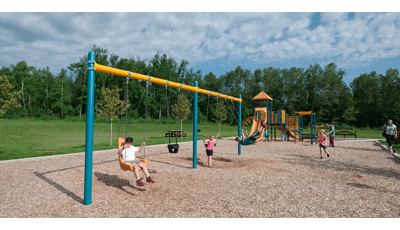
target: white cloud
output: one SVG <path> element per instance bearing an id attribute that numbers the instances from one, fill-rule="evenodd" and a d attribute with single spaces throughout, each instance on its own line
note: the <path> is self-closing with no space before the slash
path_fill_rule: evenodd
<path id="1" fill-rule="evenodd" d="M 143 59 L 151 59 L 156 52 L 165 53 L 179 62 L 184 58 L 193 64 L 206 62 L 237 63 L 247 60 L 257 63 L 280 62 L 317 59 L 326 60 L 333 60 L 341 67 L 355 67 L 366 65 L 380 59 L 400 56 L 400 44 L 397 40 L 400 36 L 400 13 L 356 13 L 353 19 L 349 20 L 346 13 L 321 13 L 321 24 L 312 30 L 308 28 L 311 18 L 311 13 L 0 13 L 0 65 L 10 65 L 24 59 L 30 65 L 40 68 L 50 66 L 52 71 L 59 71 L 61 67 L 65 68 L 71 63 L 76 62 L 91 49 L 94 44 L 122 57 L 139 56 Z"/>

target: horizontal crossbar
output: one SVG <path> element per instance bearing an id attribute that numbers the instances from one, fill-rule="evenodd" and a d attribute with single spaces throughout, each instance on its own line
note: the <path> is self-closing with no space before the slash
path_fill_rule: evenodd
<path id="1" fill-rule="evenodd" d="M 148 81 L 154 83 L 182 89 L 200 93 L 208 95 L 215 96 L 229 100 L 232 100 L 238 102 L 242 102 L 242 98 L 237 98 L 230 96 L 214 92 L 208 90 L 200 89 L 199 87 L 195 87 L 162 79 L 145 75 L 131 72 L 130 71 L 122 70 L 98 64 L 94 61 L 94 69 L 95 71 L 107 73 L 124 77 L 128 77 L 144 81 Z"/>

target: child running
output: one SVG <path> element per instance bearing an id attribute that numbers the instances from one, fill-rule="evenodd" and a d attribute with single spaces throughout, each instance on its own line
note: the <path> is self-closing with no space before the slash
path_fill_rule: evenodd
<path id="1" fill-rule="evenodd" d="M 206 135 L 204 135 L 203 141 L 206 147 L 206 151 L 208 158 L 208 167 L 211 168 L 212 168 L 211 162 L 212 160 L 213 153 L 213 149 L 216 145 L 216 139 L 218 139 L 219 135 L 218 132 L 216 138 L 215 135 L 213 133 L 210 137 L 210 139 L 206 140 Z"/>
<path id="2" fill-rule="evenodd" d="M 145 142 L 144 141 L 141 145 L 139 149 L 132 145 L 133 141 L 132 137 L 126 137 L 125 142 L 119 150 L 118 152 L 118 156 L 122 156 L 122 158 L 124 162 L 128 162 L 132 164 L 137 181 L 137 185 L 141 187 L 145 185 L 145 184 L 142 180 L 139 175 L 139 171 L 138 167 L 141 167 L 147 178 L 146 181 L 150 183 L 155 183 L 155 180 L 150 177 L 146 164 L 140 161 L 137 161 L 135 155 L 137 152 L 141 152 L 144 146 L 145 146 Z"/>
<path id="3" fill-rule="evenodd" d="M 329 124 L 325 124 L 329 127 L 330 135 L 330 146 L 333 147 L 334 147 L 335 130 L 335 123 L 332 121 L 330 125 Z"/>
<path id="4" fill-rule="evenodd" d="M 259 138 L 261 137 L 261 133 L 262 133 L 264 129 L 266 129 L 267 126 L 266 126 L 265 122 L 261 121 L 258 122 L 260 122 L 259 126 L 261 126 L 256 130 L 249 136 L 248 133 L 247 129 L 246 132 L 246 136 L 244 135 L 244 131 L 242 128 L 242 133 L 241 138 L 237 137 L 234 139 L 238 142 L 243 145 L 246 145 L 255 144 L 255 141 Z"/>
<path id="5" fill-rule="evenodd" d="M 320 134 L 318 138 L 320 150 L 320 159 L 324 158 L 322 156 L 322 149 L 324 149 L 324 151 L 327 155 L 328 158 L 329 156 L 329 154 L 327 150 L 327 139 L 325 134 L 325 130 L 323 129 L 321 129 L 320 132 Z"/>

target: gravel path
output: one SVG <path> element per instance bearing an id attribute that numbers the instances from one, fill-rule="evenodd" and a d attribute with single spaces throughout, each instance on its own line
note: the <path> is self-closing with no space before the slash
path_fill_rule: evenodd
<path id="1" fill-rule="evenodd" d="M 116 150 L 94 152 L 92 205 L 87 206 L 83 205 L 84 180 L 84 153 L 31 159 L 0 162 L 0 217 L 329 217 L 400 217 L 400 161 L 374 142 L 346 141 L 336 140 L 336 147 L 327 149 L 331 152 L 331 157 L 319 159 L 319 148 L 308 143 L 299 143 L 274 141 L 270 142 L 260 142 L 254 145 L 242 147 L 242 156 L 237 156 L 237 144 L 232 138 L 219 141 L 215 151 L 212 169 L 205 167 L 207 160 L 204 147 L 199 141 L 198 168 L 192 170 L 192 143 L 182 143 L 178 154 L 168 153 L 166 146 L 148 146 L 146 150 L 149 168 L 156 171 L 153 175 L 157 183 L 148 185 L 143 189 L 137 188 L 133 173 L 121 171 L 117 160 Z"/>

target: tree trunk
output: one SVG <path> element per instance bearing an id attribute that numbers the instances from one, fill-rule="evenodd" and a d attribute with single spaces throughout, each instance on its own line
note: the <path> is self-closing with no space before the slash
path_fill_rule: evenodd
<path id="1" fill-rule="evenodd" d="M 112 117 L 111 120 L 111 136 L 110 145 L 112 145 Z"/>
<path id="2" fill-rule="evenodd" d="M 30 103 L 31 99 L 31 97 L 29 97 L 29 107 L 31 111 L 31 116 L 33 116 L 33 113 L 32 108 Z"/>
<path id="3" fill-rule="evenodd" d="M 26 114 L 26 106 L 24 98 L 24 91 L 22 95 L 24 106 L 24 110 Z M 24 89 L 24 81 L 22 81 L 22 92 Z"/>
<path id="4" fill-rule="evenodd" d="M 62 91 L 61 102 L 62 116 L 62 120 L 63 118 L 63 83 L 62 86 Z"/>
<path id="5" fill-rule="evenodd" d="M 83 90 L 81 96 L 81 100 L 80 113 L 80 119 L 82 114 L 83 100 Z"/>
<path id="6" fill-rule="evenodd" d="M 47 107 L 50 108 L 49 105 L 49 100 L 48 97 L 49 99 L 48 90 L 48 86 L 46 86 L 47 98 Z M 46 114 L 48 114 L 47 111 L 46 109 Z"/>
<path id="7" fill-rule="evenodd" d="M 182 126 L 182 119 L 181 122 L 181 139 L 183 139 Z"/>

